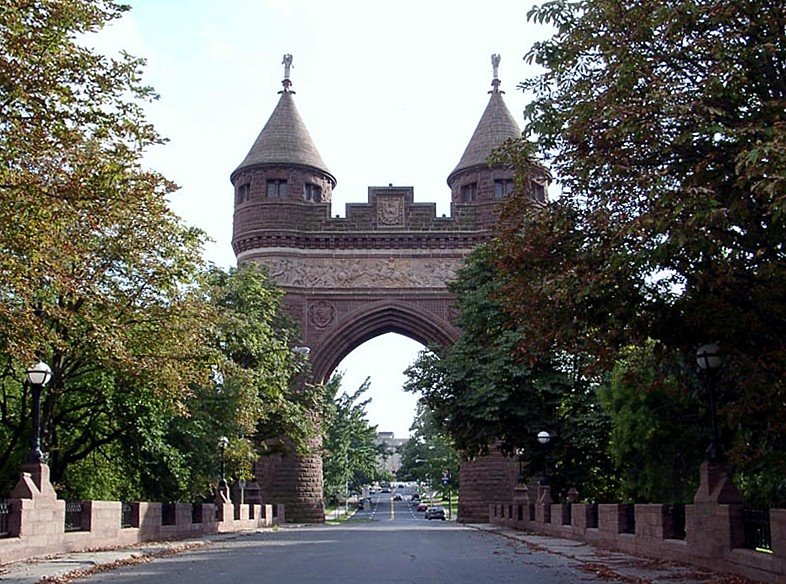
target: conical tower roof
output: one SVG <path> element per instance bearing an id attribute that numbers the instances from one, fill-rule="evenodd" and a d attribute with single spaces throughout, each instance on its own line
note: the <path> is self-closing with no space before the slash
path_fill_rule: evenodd
<path id="1" fill-rule="evenodd" d="M 232 175 L 243 169 L 259 165 L 282 164 L 308 166 L 329 175 L 335 187 L 335 178 L 327 168 L 311 138 L 309 133 L 297 109 L 293 98 L 294 92 L 289 89 L 291 83 L 287 77 L 284 81 L 284 89 L 276 107 L 245 158 Z"/>
<path id="2" fill-rule="evenodd" d="M 448 178 L 448 184 L 454 175 L 463 170 L 480 165 L 485 166 L 492 150 L 498 147 L 506 140 L 510 138 L 518 138 L 522 135 L 520 128 L 506 106 L 502 97 L 503 92 L 499 90 L 500 81 L 497 77 L 496 69 L 499 59 L 495 61 L 492 55 L 492 62 L 494 66 L 494 76 L 490 100 L 459 162 Z"/>

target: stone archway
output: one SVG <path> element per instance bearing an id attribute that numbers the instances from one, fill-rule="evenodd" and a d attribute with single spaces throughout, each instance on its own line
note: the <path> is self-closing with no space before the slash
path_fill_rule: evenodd
<path id="1" fill-rule="evenodd" d="M 436 217 L 434 204 L 414 203 L 412 187 L 369 187 L 368 202 L 350 204 L 345 218 L 329 216 L 329 205 L 292 200 L 260 201 L 236 209 L 234 245 L 240 262 L 255 262 L 262 266 L 285 292 L 285 309 L 301 328 L 300 343 L 309 346 L 313 381 L 326 382 L 343 358 L 362 343 L 387 332 L 399 333 L 427 346 L 449 346 L 455 342 L 461 332 L 452 322 L 457 313 L 447 285 L 455 276 L 464 258 L 474 247 L 488 238 L 488 226 L 473 219 L 472 207 L 457 209 L 454 218 Z M 322 460 L 318 453 L 320 444 L 314 441 L 314 455 L 303 456 L 280 454 L 260 460 L 255 470 L 264 496 L 286 504 L 288 517 L 297 521 L 322 522 Z M 462 487 L 462 498 L 486 500 L 484 492 L 470 494 L 473 485 Z M 247 229 L 251 218 L 257 229 Z"/>
<path id="2" fill-rule="evenodd" d="M 312 347 L 311 358 L 312 371 L 314 380 L 318 382 L 327 381 L 338 365 L 349 353 L 367 341 L 386 333 L 396 333 L 412 339 L 427 347 L 432 345 L 449 346 L 458 338 L 459 331 L 447 321 L 416 306 L 397 300 L 382 300 L 370 304 L 348 315 L 342 326 L 337 327 L 322 339 L 319 345 Z"/>
<path id="3" fill-rule="evenodd" d="M 325 381 L 345 355 L 364 342 L 386 332 L 397 332 L 427 345 L 451 345 L 460 333 L 453 323 L 455 311 L 447 286 L 472 248 L 488 240 L 502 201 L 514 190 L 513 169 L 488 162 L 491 152 L 506 140 L 520 138 L 521 131 L 505 105 L 497 76 L 498 55 L 494 55 L 492 88 L 488 104 L 460 160 L 446 180 L 451 192 L 451 214 L 437 217 L 435 203 L 414 203 L 412 186 L 369 187 L 367 203 L 348 203 L 345 217 L 331 216 L 331 197 L 337 181 L 323 161 L 296 107 L 287 65 L 278 104 L 243 161 L 230 175 L 234 190 L 233 247 L 239 264 L 253 261 L 261 265 L 284 291 L 287 312 L 302 328 L 300 343 L 310 346 L 314 381 Z M 282 455 L 261 460 L 256 469 L 266 499 L 285 503 L 289 520 L 324 522 L 322 503 L 322 462 L 316 440 L 312 456 Z M 460 496 L 472 506 L 459 506 L 459 519 L 471 521 L 487 519 L 487 504 L 499 499 L 499 493 L 509 494 L 508 461 L 492 457 L 482 464 L 461 465 Z M 548 176 L 546 172 L 532 180 L 533 201 L 544 201 Z M 284 61 L 291 64 L 291 54 Z"/>

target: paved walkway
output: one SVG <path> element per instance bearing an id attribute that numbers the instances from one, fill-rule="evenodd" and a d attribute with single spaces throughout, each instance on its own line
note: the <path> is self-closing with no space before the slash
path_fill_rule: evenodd
<path id="1" fill-rule="evenodd" d="M 531 534 L 506 527 L 488 524 L 475 524 L 470 527 L 501 536 L 526 545 L 533 553 L 544 552 L 561 556 L 575 562 L 580 569 L 609 582 L 619 582 L 629 584 L 655 584 L 659 583 L 680 584 L 758 584 L 754 581 L 738 576 L 721 574 L 693 566 L 637 557 L 628 554 L 600 549 L 584 542 Z"/>
<path id="2" fill-rule="evenodd" d="M 551 537 L 534 535 L 504 527 L 487 524 L 475 524 L 467 526 L 495 536 L 508 538 L 511 542 L 525 545 L 533 554 L 545 553 L 558 555 L 576 563 L 578 568 L 599 579 L 611 583 L 638 584 L 751 584 L 754 582 L 740 577 L 719 574 L 693 567 L 654 560 L 638 558 L 627 554 L 602 550 L 581 542 Z M 0 584 L 59 584 L 73 581 L 88 575 L 123 565 L 139 563 L 209 545 L 215 542 L 241 538 L 253 532 L 226 533 L 173 542 L 152 542 L 115 550 L 88 551 L 8 564 L 0 566 Z M 277 528 L 265 528 L 258 531 L 272 531 Z M 298 526 L 290 525 L 281 529 L 292 529 Z"/>

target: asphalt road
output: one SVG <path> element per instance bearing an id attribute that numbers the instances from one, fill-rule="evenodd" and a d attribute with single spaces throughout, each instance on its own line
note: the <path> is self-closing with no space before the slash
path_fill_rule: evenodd
<path id="1" fill-rule="evenodd" d="M 595 577 L 578 569 L 564 558 L 530 549 L 521 543 L 446 521 L 424 519 L 422 512 L 416 512 L 410 501 L 392 501 L 390 493 L 372 496 L 372 504 L 341 525 L 285 527 L 277 531 L 265 531 L 214 544 L 208 547 L 94 575 L 83 581 L 93 583 L 164 583 L 215 584 L 220 582 L 273 584 L 418 583 L 475 584 L 496 583 L 561 584 L 595 581 Z"/>

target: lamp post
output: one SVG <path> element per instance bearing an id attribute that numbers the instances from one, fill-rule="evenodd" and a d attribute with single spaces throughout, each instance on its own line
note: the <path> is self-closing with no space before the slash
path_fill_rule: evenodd
<path id="1" fill-rule="evenodd" d="M 220 476 L 219 487 L 222 493 L 224 493 L 228 486 L 226 478 L 225 467 L 225 451 L 229 443 L 229 439 L 225 436 L 221 436 L 218 441 L 218 446 L 220 453 Z"/>
<path id="2" fill-rule="evenodd" d="M 45 363 L 41 361 L 29 368 L 26 373 L 28 382 L 31 388 L 32 401 L 33 429 L 33 435 L 31 443 L 31 449 L 28 459 L 28 463 L 39 464 L 43 461 L 43 454 L 41 449 L 40 426 L 40 421 L 41 391 L 51 378 L 52 372 L 49 366 Z"/>
<path id="3" fill-rule="evenodd" d="M 450 484 L 451 478 L 451 474 L 449 469 L 444 469 L 442 473 L 442 478 L 441 480 L 444 487 L 447 487 L 448 495 L 448 520 L 451 520 L 452 514 L 452 492 Z"/>
<path id="4" fill-rule="evenodd" d="M 518 484 L 524 484 L 525 480 L 524 477 L 524 460 L 525 448 L 517 448 L 515 452 L 518 458 Z"/>
<path id="5" fill-rule="evenodd" d="M 551 437 L 549 433 L 545 431 L 540 431 L 537 436 L 537 440 L 542 450 L 543 456 L 543 472 L 542 477 L 540 482 L 542 486 L 548 484 L 547 470 L 546 463 L 546 449 Z"/>
<path id="6" fill-rule="evenodd" d="M 706 373 L 709 398 L 711 432 L 710 441 L 706 451 L 708 460 L 712 462 L 723 460 L 723 454 L 719 434 L 717 418 L 717 400 L 715 382 L 716 371 L 720 367 L 722 363 L 719 346 L 715 343 L 702 345 L 697 351 L 696 356 L 696 360 L 699 368 Z"/>
<path id="7" fill-rule="evenodd" d="M 244 500 L 244 495 L 246 487 L 246 481 L 243 479 L 239 479 L 238 482 L 238 486 L 240 493 L 240 504 L 243 505 L 245 501 Z"/>

